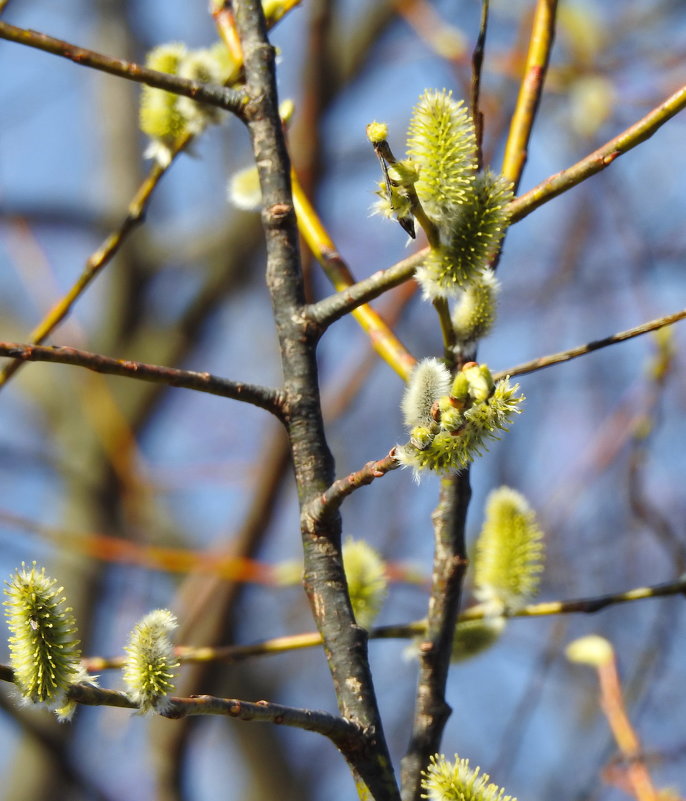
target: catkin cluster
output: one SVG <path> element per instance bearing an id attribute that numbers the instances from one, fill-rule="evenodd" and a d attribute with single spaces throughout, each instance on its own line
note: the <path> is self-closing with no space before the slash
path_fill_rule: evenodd
<path id="1" fill-rule="evenodd" d="M 396 456 L 402 465 L 412 467 L 418 481 L 421 471 L 428 470 L 444 473 L 465 467 L 485 450 L 489 440 L 498 439 L 500 431 L 505 431 L 524 398 L 516 395 L 518 385 L 511 386 L 508 379 L 495 382 L 487 366 L 473 362 L 467 363 L 452 381 L 447 368 L 438 359 L 430 358 L 420 362 L 411 374 L 402 403 L 405 423 L 409 431 L 409 442 L 396 448 Z"/>
<path id="2" fill-rule="evenodd" d="M 386 154 L 385 174 L 378 191 L 380 199 L 375 205 L 375 211 L 399 221 L 407 231 L 407 219 L 413 215 L 426 231 L 430 246 L 428 254 L 415 276 L 428 300 L 447 299 L 456 301 L 453 322 L 458 342 L 465 347 L 484 337 L 490 330 L 494 321 L 498 284 L 488 265 L 499 247 L 508 224 L 508 204 L 512 198 L 512 184 L 502 176 L 488 169 L 479 172 L 474 122 L 462 101 L 455 101 L 448 91 L 427 90 L 423 93 L 413 111 L 408 133 L 406 161 L 389 161 L 387 144 L 379 132 L 385 136 L 385 125 L 372 122 L 367 133 L 378 154 Z"/>
<path id="3" fill-rule="evenodd" d="M 221 110 L 179 95 L 145 85 L 142 89 L 140 107 L 140 128 L 151 140 L 145 153 L 146 157 L 155 159 L 162 167 L 168 166 L 176 147 L 187 134 L 197 135 L 202 132 L 208 124 L 219 122 L 222 115 Z M 147 55 L 146 66 L 158 71 L 203 83 L 224 84 L 235 70 L 235 66 L 224 44 L 219 42 L 209 48 L 190 50 L 182 43 L 167 43 L 154 48 Z"/>

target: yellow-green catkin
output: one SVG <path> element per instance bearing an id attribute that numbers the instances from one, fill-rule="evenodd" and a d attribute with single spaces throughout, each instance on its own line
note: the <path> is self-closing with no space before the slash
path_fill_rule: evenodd
<path id="1" fill-rule="evenodd" d="M 614 659 L 614 650 L 610 642 L 605 638 L 598 635 L 588 635 L 572 641 L 566 648 L 565 653 L 567 659 L 573 662 L 590 665 L 594 667 L 599 667 L 610 662 Z"/>
<path id="2" fill-rule="evenodd" d="M 452 220 L 466 200 L 477 170 L 475 129 L 471 117 L 462 101 L 455 101 L 450 91 L 427 90 L 421 96 L 413 111 L 408 133 L 407 152 L 418 168 L 419 174 L 415 187 L 419 199 L 426 213 L 436 225 L 441 226 L 448 220 Z"/>
<path id="3" fill-rule="evenodd" d="M 451 656 L 451 661 L 461 661 L 475 656 L 489 649 L 500 637 L 506 625 L 506 619 L 501 616 L 493 616 L 480 619 L 461 621 L 457 624 L 453 641 Z"/>
<path id="4" fill-rule="evenodd" d="M 417 271 L 416 278 L 422 287 L 424 296 L 429 299 L 453 297 L 482 275 L 490 260 L 496 253 L 508 224 L 508 204 L 512 197 L 512 184 L 500 175 L 488 170 L 477 175 L 466 191 L 464 199 L 451 218 L 446 217 L 440 227 L 440 244 L 431 248 L 423 264 Z"/>
<path id="5" fill-rule="evenodd" d="M 249 211 L 255 211 L 259 210 L 262 204 L 262 196 L 257 166 L 253 165 L 236 172 L 230 179 L 227 192 L 228 198 L 233 205 L 242 210 Z"/>
<path id="6" fill-rule="evenodd" d="M 452 315 L 452 321 L 457 339 L 461 346 L 471 345 L 487 336 L 492 329 L 496 318 L 497 297 L 499 290 L 499 283 L 491 269 L 485 269 L 478 277 L 463 290 L 459 297 Z"/>
<path id="7" fill-rule="evenodd" d="M 138 705 L 141 713 L 156 710 L 163 713 L 168 703 L 167 695 L 173 691 L 175 674 L 179 663 L 174 654 L 171 635 L 177 625 L 175 616 L 168 609 L 158 609 L 149 613 L 136 625 L 131 633 L 128 645 L 123 649 L 128 653 L 123 671 L 123 677 L 129 697 Z"/>
<path id="8" fill-rule="evenodd" d="M 462 759 L 456 754 L 453 762 L 449 762 L 443 755 L 437 754 L 430 758 L 430 763 L 422 778 L 423 797 L 433 801 L 517 801 L 512 796 L 506 795 L 504 789 L 491 782 L 489 774 L 481 772 L 480 767 L 470 768 L 468 759 Z"/>
<path id="9" fill-rule="evenodd" d="M 354 540 L 350 538 L 343 545 L 342 553 L 350 600 L 357 623 L 364 628 L 370 628 L 377 617 L 387 593 L 388 582 L 385 562 L 374 548 L 362 540 Z"/>
<path id="10" fill-rule="evenodd" d="M 502 486 L 489 494 L 486 504 L 484 523 L 476 543 L 474 566 L 475 595 L 479 600 L 496 609 L 516 610 L 520 608 L 536 595 L 543 566 L 544 552 L 543 535 L 534 512 L 522 494 L 506 486 Z"/>
<path id="11" fill-rule="evenodd" d="M 29 569 L 24 563 L 5 585 L 5 613 L 11 635 L 9 641 L 10 661 L 18 688 L 25 699 L 33 703 L 45 702 L 54 707 L 65 703 L 65 693 L 69 686 L 82 678 L 76 626 L 72 612 L 55 580 L 46 576 L 44 568 L 37 569 L 35 561 Z"/>
<path id="12" fill-rule="evenodd" d="M 147 157 L 154 158 L 163 166 L 167 166 L 171 159 L 173 147 L 186 131 L 186 122 L 178 107 L 178 96 L 170 92 L 144 85 L 141 91 L 140 114 L 140 126 L 143 133 L 150 137 L 151 143 L 146 152 Z M 152 49 L 146 57 L 146 67 L 173 75 L 178 74 L 180 64 L 187 54 L 187 48 L 181 42 L 160 45 Z"/>

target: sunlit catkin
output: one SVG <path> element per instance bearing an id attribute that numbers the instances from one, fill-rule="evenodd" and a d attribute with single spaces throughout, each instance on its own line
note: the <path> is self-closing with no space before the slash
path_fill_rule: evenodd
<path id="1" fill-rule="evenodd" d="M 174 655 L 173 648 L 170 637 L 177 625 L 176 618 L 168 609 L 158 609 L 149 613 L 134 627 L 125 650 L 127 654 L 123 675 L 129 697 L 138 704 L 141 712 L 147 712 L 152 710 L 163 711 L 168 703 L 166 696 L 175 689 L 173 682 L 178 662 Z"/>
<path id="2" fill-rule="evenodd" d="M 482 773 L 479 767 L 470 768 L 468 759 L 461 759 L 456 753 L 454 762 L 449 762 L 444 756 L 438 754 L 431 757 L 428 769 L 423 773 L 422 786 L 424 792 L 422 796 L 430 801 L 517 801 L 511 796 L 505 794 L 505 790 L 491 782 L 489 774 Z"/>
<path id="3" fill-rule="evenodd" d="M 465 202 L 477 169 L 475 132 L 471 117 L 462 101 L 455 101 L 448 91 L 425 90 L 413 111 L 408 133 L 407 152 L 418 168 L 420 174 L 414 188 L 426 214 L 439 226 L 448 220 L 452 220 Z"/>
<path id="4" fill-rule="evenodd" d="M 76 627 L 71 608 L 67 606 L 62 591 L 55 580 L 46 576 L 43 567 L 38 571 L 35 562 L 28 569 L 24 563 L 5 585 L 5 612 L 11 636 L 9 640 L 10 662 L 14 671 L 15 681 L 23 697 L 32 703 L 45 702 L 55 706 L 64 703 L 64 693 L 70 685 L 81 678 Z"/>
<path id="5" fill-rule="evenodd" d="M 534 512 L 523 495 L 505 485 L 490 493 L 486 503 L 484 523 L 476 543 L 474 570 L 475 595 L 482 602 L 511 610 L 519 608 L 535 596 L 539 585 L 544 556 L 543 534 L 539 526 Z"/>

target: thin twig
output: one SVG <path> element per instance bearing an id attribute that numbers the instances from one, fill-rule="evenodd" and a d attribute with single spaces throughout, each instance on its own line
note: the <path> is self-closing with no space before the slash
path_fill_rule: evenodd
<path id="1" fill-rule="evenodd" d="M 595 614 L 611 606 L 643 600 L 678 595 L 686 595 L 686 575 L 674 581 L 635 588 L 621 592 L 564 601 L 552 601 L 530 604 L 516 610 L 503 610 L 503 617 L 510 619 L 520 618 L 546 617 L 570 614 Z M 247 645 L 208 647 L 176 646 L 175 655 L 181 663 L 236 662 L 259 656 L 270 656 L 323 645 L 319 632 L 308 632 L 299 634 L 282 636 Z M 419 620 L 408 623 L 394 624 L 372 628 L 369 633 L 370 640 L 399 639 L 410 639 L 425 636 L 427 625 L 427 620 Z M 105 658 L 96 656 L 82 659 L 82 664 L 88 672 L 96 673 L 110 669 L 121 669 L 127 657 L 121 656 Z M 478 620 L 490 616 L 493 612 L 479 603 L 462 612 L 458 618 L 458 622 Z M 11 680 L 6 678 L 0 669 L 0 679 Z"/>
<path id="2" fill-rule="evenodd" d="M 545 203 L 606 168 L 622 155 L 648 139 L 663 125 L 686 106 L 686 86 L 683 86 L 640 120 L 617 136 L 572 166 L 549 177 L 532 189 L 516 198 L 508 206 L 511 222 L 517 222 Z"/>
<path id="3" fill-rule="evenodd" d="M 554 354 L 541 357 L 505 370 L 501 370 L 493 373 L 494 380 L 526 374 L 577 358 L 593 351 L 645 334 L 676 322 L 686 317 L 686 309 L 680 311 L 604 338 Z"/>
<path id="4" fill-rule="evenodd" d="M 119 251 L 129 234 L 143 221 L 152 194 L 167 169 L 155 163 L 141 184 L 129 205 L 126 216 L 118 228 L 109 235 L 101 245 L 88 259 L 82 273 L 64 296 L 57 301 L 40 322 L 28 335 L 27 340 L 30 344 L 40 345 L 70 313 L 75 303 L 94 279 Z M 20 369 L 22 362 L 18 360 L 8 363 L 0 372 L 0 389 Z M 187 136 L 181 146 L 186 145 Z M 180 151 L 180 146 L 173 156 Z"/>
<path id="5" fill-rule="evenodd" d="M 253 703 L 236 699 L 228 699 L 205 695 L 199 695 L 186 698 L 173 697 L 169 699 L 168 706 L 163 713 L 164 717 L 175 719 L 189 716 L 204 715 L 221 715 L 251 722 L 265 722 L 297 728 L 322 734 L 341 747 L 357 739 L 360 733 L 358 726 L 345 718 L 325 712 L 286 706 L 265 701 Z"/>
<path id="6" fill-rule="evenodd" d="M 521 85 L 506 144 L 502 168 L 503 175 L 513 182 L 515 192 L 519 183 L 528 156 L 528 144 L 542 93 L 555 31 L 557 0 L 538 0 L 534 16 L 531 36 L 524 75 Z"/>
<path id="7" fill-rule="evenodd" d="M 320 496 L 310 503 L 304 512 L 313 520 L 319 520 L 339 509 L 345 498 L 361 487 L 371 484 L 374 480 L 401 466 L 395 456 L 395 448 L 393 448 L 386 457 L 379 460 L 366 463 L 362 468 L 335 482 Z"/>
<path id="8" fill-rule="evenodd" d="M 243 117 L 244 107 L 247 99 L 244 91 L 221 86 L 194 81 L 158 71 L 121 59 L 114 58 L 89 50 L 32 30 L 20 28 L 0 21 L 0 39 L 4 39 L 45 51 L 72 61 L 80 65 L 89 67 L 140 83 L 192 98 L 197 101 L 221 108 Z"/>
<path id="9" fill-rule="evenodd" d="M 127 360 L 120 360 L 66 346 L 38 346 L 20 343 L 0 342 L 0 356 L 26 361 L 37 361 L 59 363 L 82 367 L 100 373 L 122 376 L 145 381 L 194 390 L 249 403 L 264 409 L 283 420 L 286 413 L 283 395 L 280 391 L 262 386 L 232 381 L 206 372 L 198 372 Z"/>
<path id="10" fill-rule="evenodd" d="M 185 697 L 170 697 L 164 701 L 164 705 L 159 714 L 170 719 L 179 719 L 191 716 L 206 715 L 226 716 L 248 722 L 265 722 L 297 728 L 322 734 L 338 745 L 348 743 L 359 735 L 358 726 L 342 717 L 321 711 L 285 706 L 265 701 L 251 702 L 205 695 Z M 69 687 L 66 693 L 68 699 L 84 706 L 106 706 L 136 710 L 140 707 L 125 692 L 103 688 L 87 682 L 82 682 Z M 0 680 L 14 683 L 14 671 L 8 666 L 0 665 Z"/>
<path id="11" fill-rule="evenodd" d="M 307 319 L 324 328 L 351 312 L 358 307 L 369 302 L 387 291 L 400 285 L 409 280 L 414 274 L 416 268 L 422 264 L 427 252 L 425 248 L 390 267 L 385 270 L 379 270 L 366 279 L 361 280 L 338 292 L 306 307 L 303 313 Z"/>
<path id="12" fill-rule="evenodd" d="M 477 162 L 480 170 L 483 162 L 482 146 L 483 142 L 483 114 L 480 109 L 480 93 L 482 69 L 488 23 L 489 9 L 489 0 L 482 0 L 480 27 L 479 32 L 472 56 L 472 74 L 470 108 L 475 128 L 477 148 Z"/>

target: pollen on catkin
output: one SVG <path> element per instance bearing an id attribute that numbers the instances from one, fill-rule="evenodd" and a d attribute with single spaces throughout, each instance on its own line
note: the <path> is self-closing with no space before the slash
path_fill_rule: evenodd
<path id="1" fill-rule="evenodd" d="M 450 91 L 425 90 L 413 111 L 408 133 L 407 153 L 419 169 L 419 176 L 415 186 L 418 197 L 427 215 L 439 226 L 456 215 L 466 199 L 468 191 L 473 182 L 477 167 L 475 130 L 471 117 L 463 102 L 454 100 Z"/>
<path id="2" fill-rule="evenodd" d="M 481 601 L 499 609 L 517 610 L 535 596 L 540 582 L 544 556 L 543 534 L 538 524 L 535 513 L 522 494 L 506 486 L 502 486 L 489 494 L 486 504 L 484 524 L 477 540 L 474 567 L 475 596 Z"/>
<path id="3" fill-rule="evenodd" d="M 56 581 L 46 576 L 44 568 L 38 570 L 35 561 L 29 569 L 24 563 L 5 585 L 5 613 L 11 635 L 9 639 L 10 661 L 18 688 L 25 699 L 34 703 L 46 702 L 52 705 L 64 703 L 65 690 L 80 678 L 80 654 L 74 617 Z"/>
<path id="4" fill-rule="evenodd" d="M 131 633 L 128 645 L 123 649 L 128 653 L 123 671 L 123 677 L 129 697 L 138 704 L 141 713 L 156 710 L 162 712 L 167 704 L 166 696 L 174 689 L 175 672 L 179 663 L 175 657 L 170 637 L 177 625 L 176 618 L 168 609 L 158 609 L 149 613 L 136 625 Z"/>
<path id="5" fill-rule="evenodd" d="M 423 772 L 422 785 L 424 792 L 421 796 L 432 801 L 517 801 L 512 796 L 506 795 L 504 789 L 491 782 L 489 774 L 481 772 L 480 767 L 470 768 L 468 759 L 461 759 L 456 753 L 454 762 L 449 762 L 443 755 L 437 754 L 430 758 L 430 763 L 427 770 Z"/>
<path id="6" fill-rule="evenodd" d="M 345 541 L 342 549 L 343 563 L 347 581 L 350 600 L 357 623 L 364 628 L 370 628 L 377 617 L 387 593 L 388 583 L 385 562 L 374 548 L 364 541 L 350 538 Z"/>

